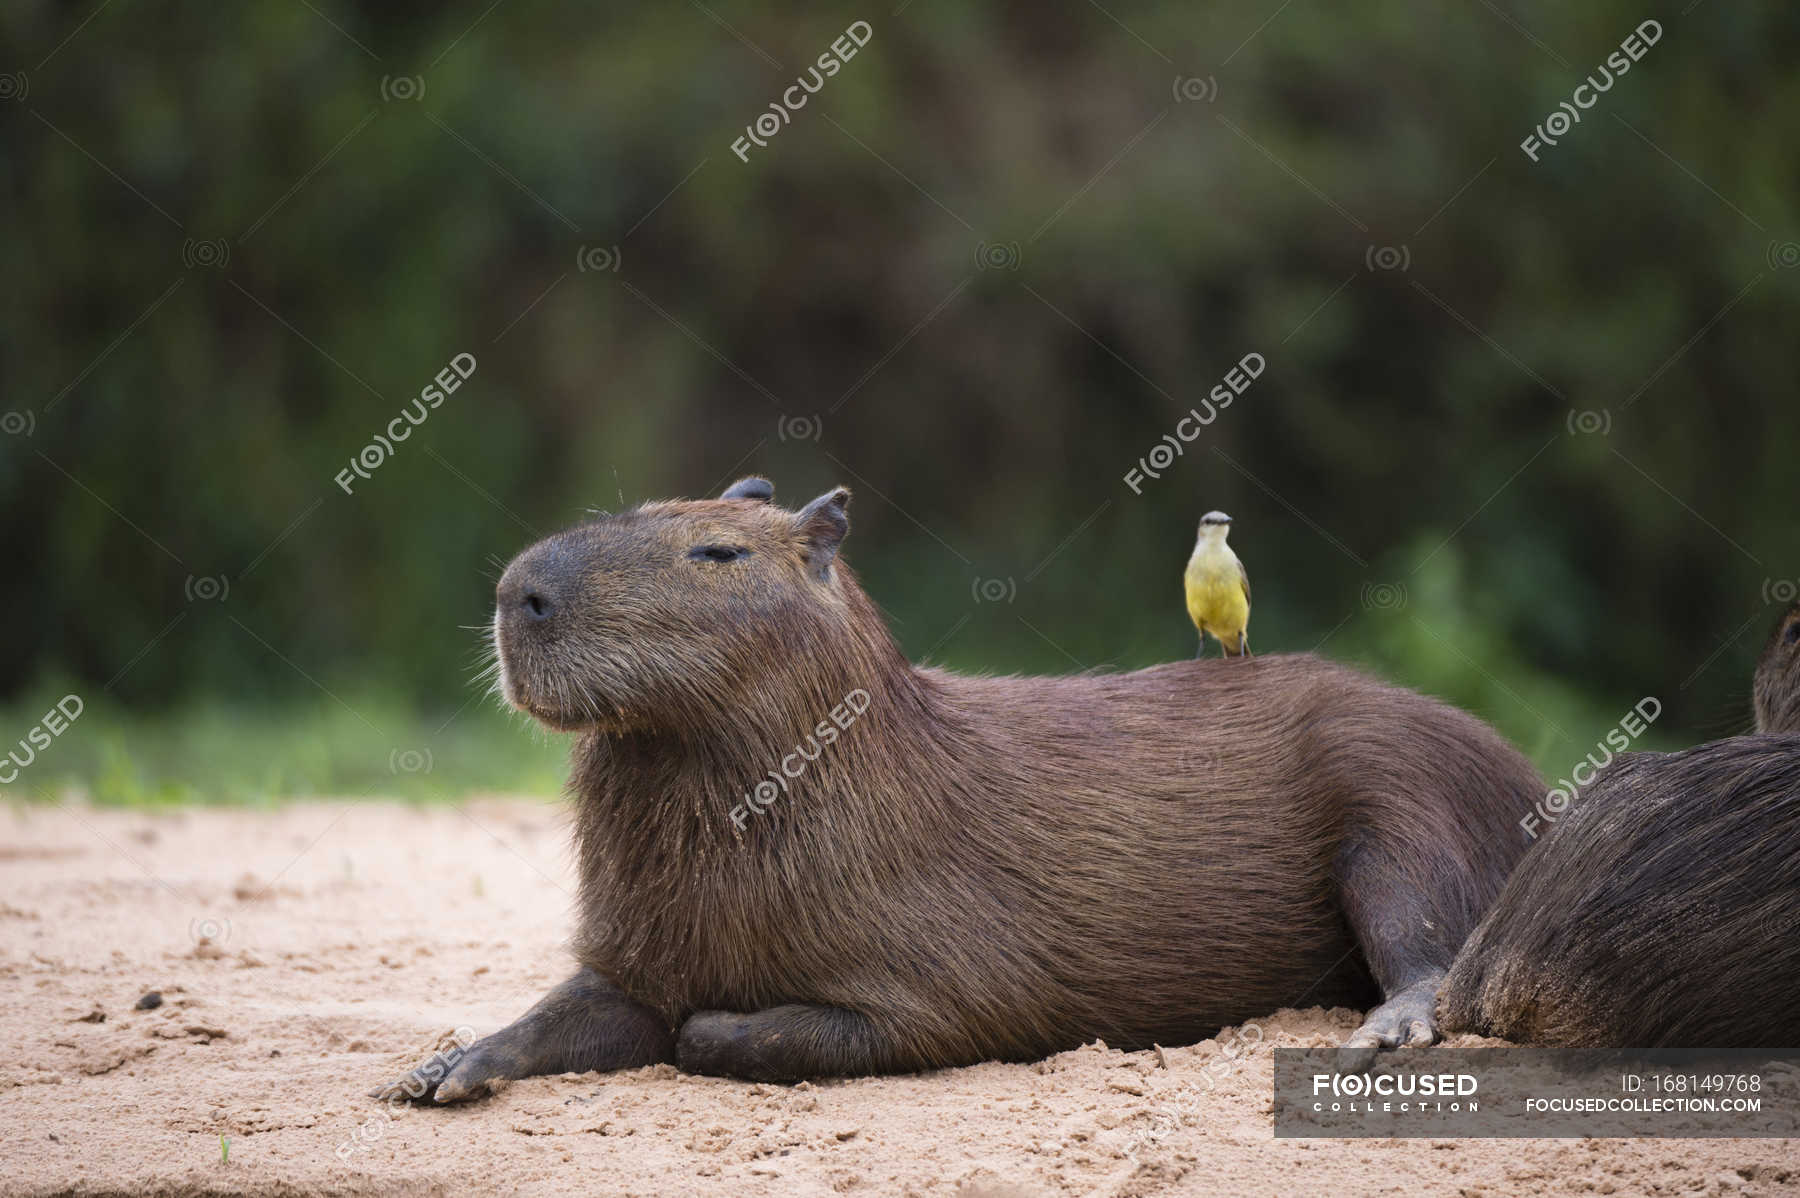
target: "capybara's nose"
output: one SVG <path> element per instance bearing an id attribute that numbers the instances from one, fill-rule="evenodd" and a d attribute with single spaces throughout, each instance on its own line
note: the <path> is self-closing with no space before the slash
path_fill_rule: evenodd
<path id="1" fill-rule="evenodd" d="M 497 603 L 502 620 L 540 626 L 553 618 L 559 606 L 557 589 L 551 576 L 555 571 L 547 569 L 542 562 L 515 561 L 504 573 L 497 588 Z"/>

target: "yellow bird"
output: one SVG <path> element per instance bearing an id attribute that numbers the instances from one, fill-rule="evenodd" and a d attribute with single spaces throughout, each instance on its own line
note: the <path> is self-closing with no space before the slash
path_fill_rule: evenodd
<path id="1" fill-rule="evenodd" d="M 1187 610 L 1201 637 L 1196 657 L 1204 655 L 1205 636 L 1210 635 L 1220 642 L 1224 655 L 1232 657 L 1249 655 L 1247 633 L 1250 611 L 1250 586 L 1244 566 L 1226 542 L 1232 518 L 1220 511 L 1210 511 L 1200 521 L 1197 542 L 1184 576 Z"/>

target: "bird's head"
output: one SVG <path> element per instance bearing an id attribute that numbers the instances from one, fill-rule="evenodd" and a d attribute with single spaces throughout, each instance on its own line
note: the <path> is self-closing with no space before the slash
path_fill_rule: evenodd
<path id="1" fill-rule="evenodd" d="M 1222 511 L 1214 510 L 1207 513 L 1200 519 L 1198 531 L 1198 543 L 1223 543 L 1228 535 L 1231 523 L 1231 517 Z"/>

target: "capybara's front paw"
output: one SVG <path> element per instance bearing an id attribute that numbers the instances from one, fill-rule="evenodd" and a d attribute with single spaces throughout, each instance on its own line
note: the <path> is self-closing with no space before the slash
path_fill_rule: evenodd
<path id="1" fill-rule="evenodd" d="M 497 1043 L 498 1036 L 491 1036 L 465 1049 L 459 1046 L 440 1051 L 401 1078 L 371 1090 L 368 1096 L 386 1101 L 454 1103 L 492 1093 L 494 1082 L 529 1076 L 532 1070 L 503 1044 Z"/>
<path id="2" fill-rule="evenodd" d="M 1361 1027 L 1345 1043 L 1338 1053 L 1337 1068 L 1342 1073 L 1360 1072 L 1368 1067 L 1379 1052 L 1405 1045 L 1429 1046 L 1439 1038 L 1436 1018 L 1436 994 L 1439 978 L 1434 977 L 1406 988 L 1369 1013 Z"/>

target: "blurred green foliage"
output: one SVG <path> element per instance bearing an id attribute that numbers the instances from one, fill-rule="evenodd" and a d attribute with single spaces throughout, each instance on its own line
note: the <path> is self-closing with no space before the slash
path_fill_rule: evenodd
<path id="1" fill-rule="evenodd" d="M 1800 10 L 1768 2 L 1651 12 L 1630 4 L 1272 6 L 955 4 L 923 0 L 883 9 L 737 2 L 593 9 L 528 1 L 353 6 L 273 0 L 183 11 L 20 1 L 0 9 L 0 184 L 13 234 L 0 241 L 0 405 L 30 429 L 0 438 L 7 629 L 0 641 L 0 712 L 22 736 L 43 697 L 78 690 L 94 710 L 31 780 L 67 775 L 112 798 L 549 786 L 557 748 L 478 701 L 438 739 L 432 733 L 467 701 L 497 566 L 539 534 L 604 509 L 768 473 L 793 505 L 839 481 L 857 491 L 848 555 L 914 655 L 986 672 L 1129 668 L 1193 652 L 1178 583 L 1199 513 L 1224 507 L 1255 585 L 1254 648 L 1323 651 L 1470 706 L 1559 772 L 1645 693 L 1663 698 L 1662 742 L 1687 743 L 1744 727 L 1748 672 L 1784 580 L 1793 580 L 1794 323 Z M 1139 496 L 1122 480 L 1241 357 L 1256 351 L 1268 370 Z M 1518 145 L 1648 15 L 1664 36 L 1537 162 Z M 853 20 L 874 36 L 766 145 L 740 161 L 731 144 Z M 455 354 L 479 371 L 348 495 L 333 480 Z M 430 775 L 394 774 L 389 757 L 431 743 Z"/>
<path id="2" fill-rule="evenodd" d="M 565 738 L 547 733 L 523 718 L 480 703 L 443 717 L 428 716 L 396 693 L 354 692 L 346 702 L 247 704 L 200 696 L 160 709 L 130 709 L 105 696 L 91 706 L 19 776 L 20 793 L 44 797 L 73 789 L 101 803 L 149 807 L 183 803 L 269 804 L 301 796 L 373 796 L 425 799 L 476 792 L 555 792 L 566 774 Z M 10 703 L 0 714 L 22 731 L 36 725 L 57 699 L 80 688 L 44 689 Z"/>

